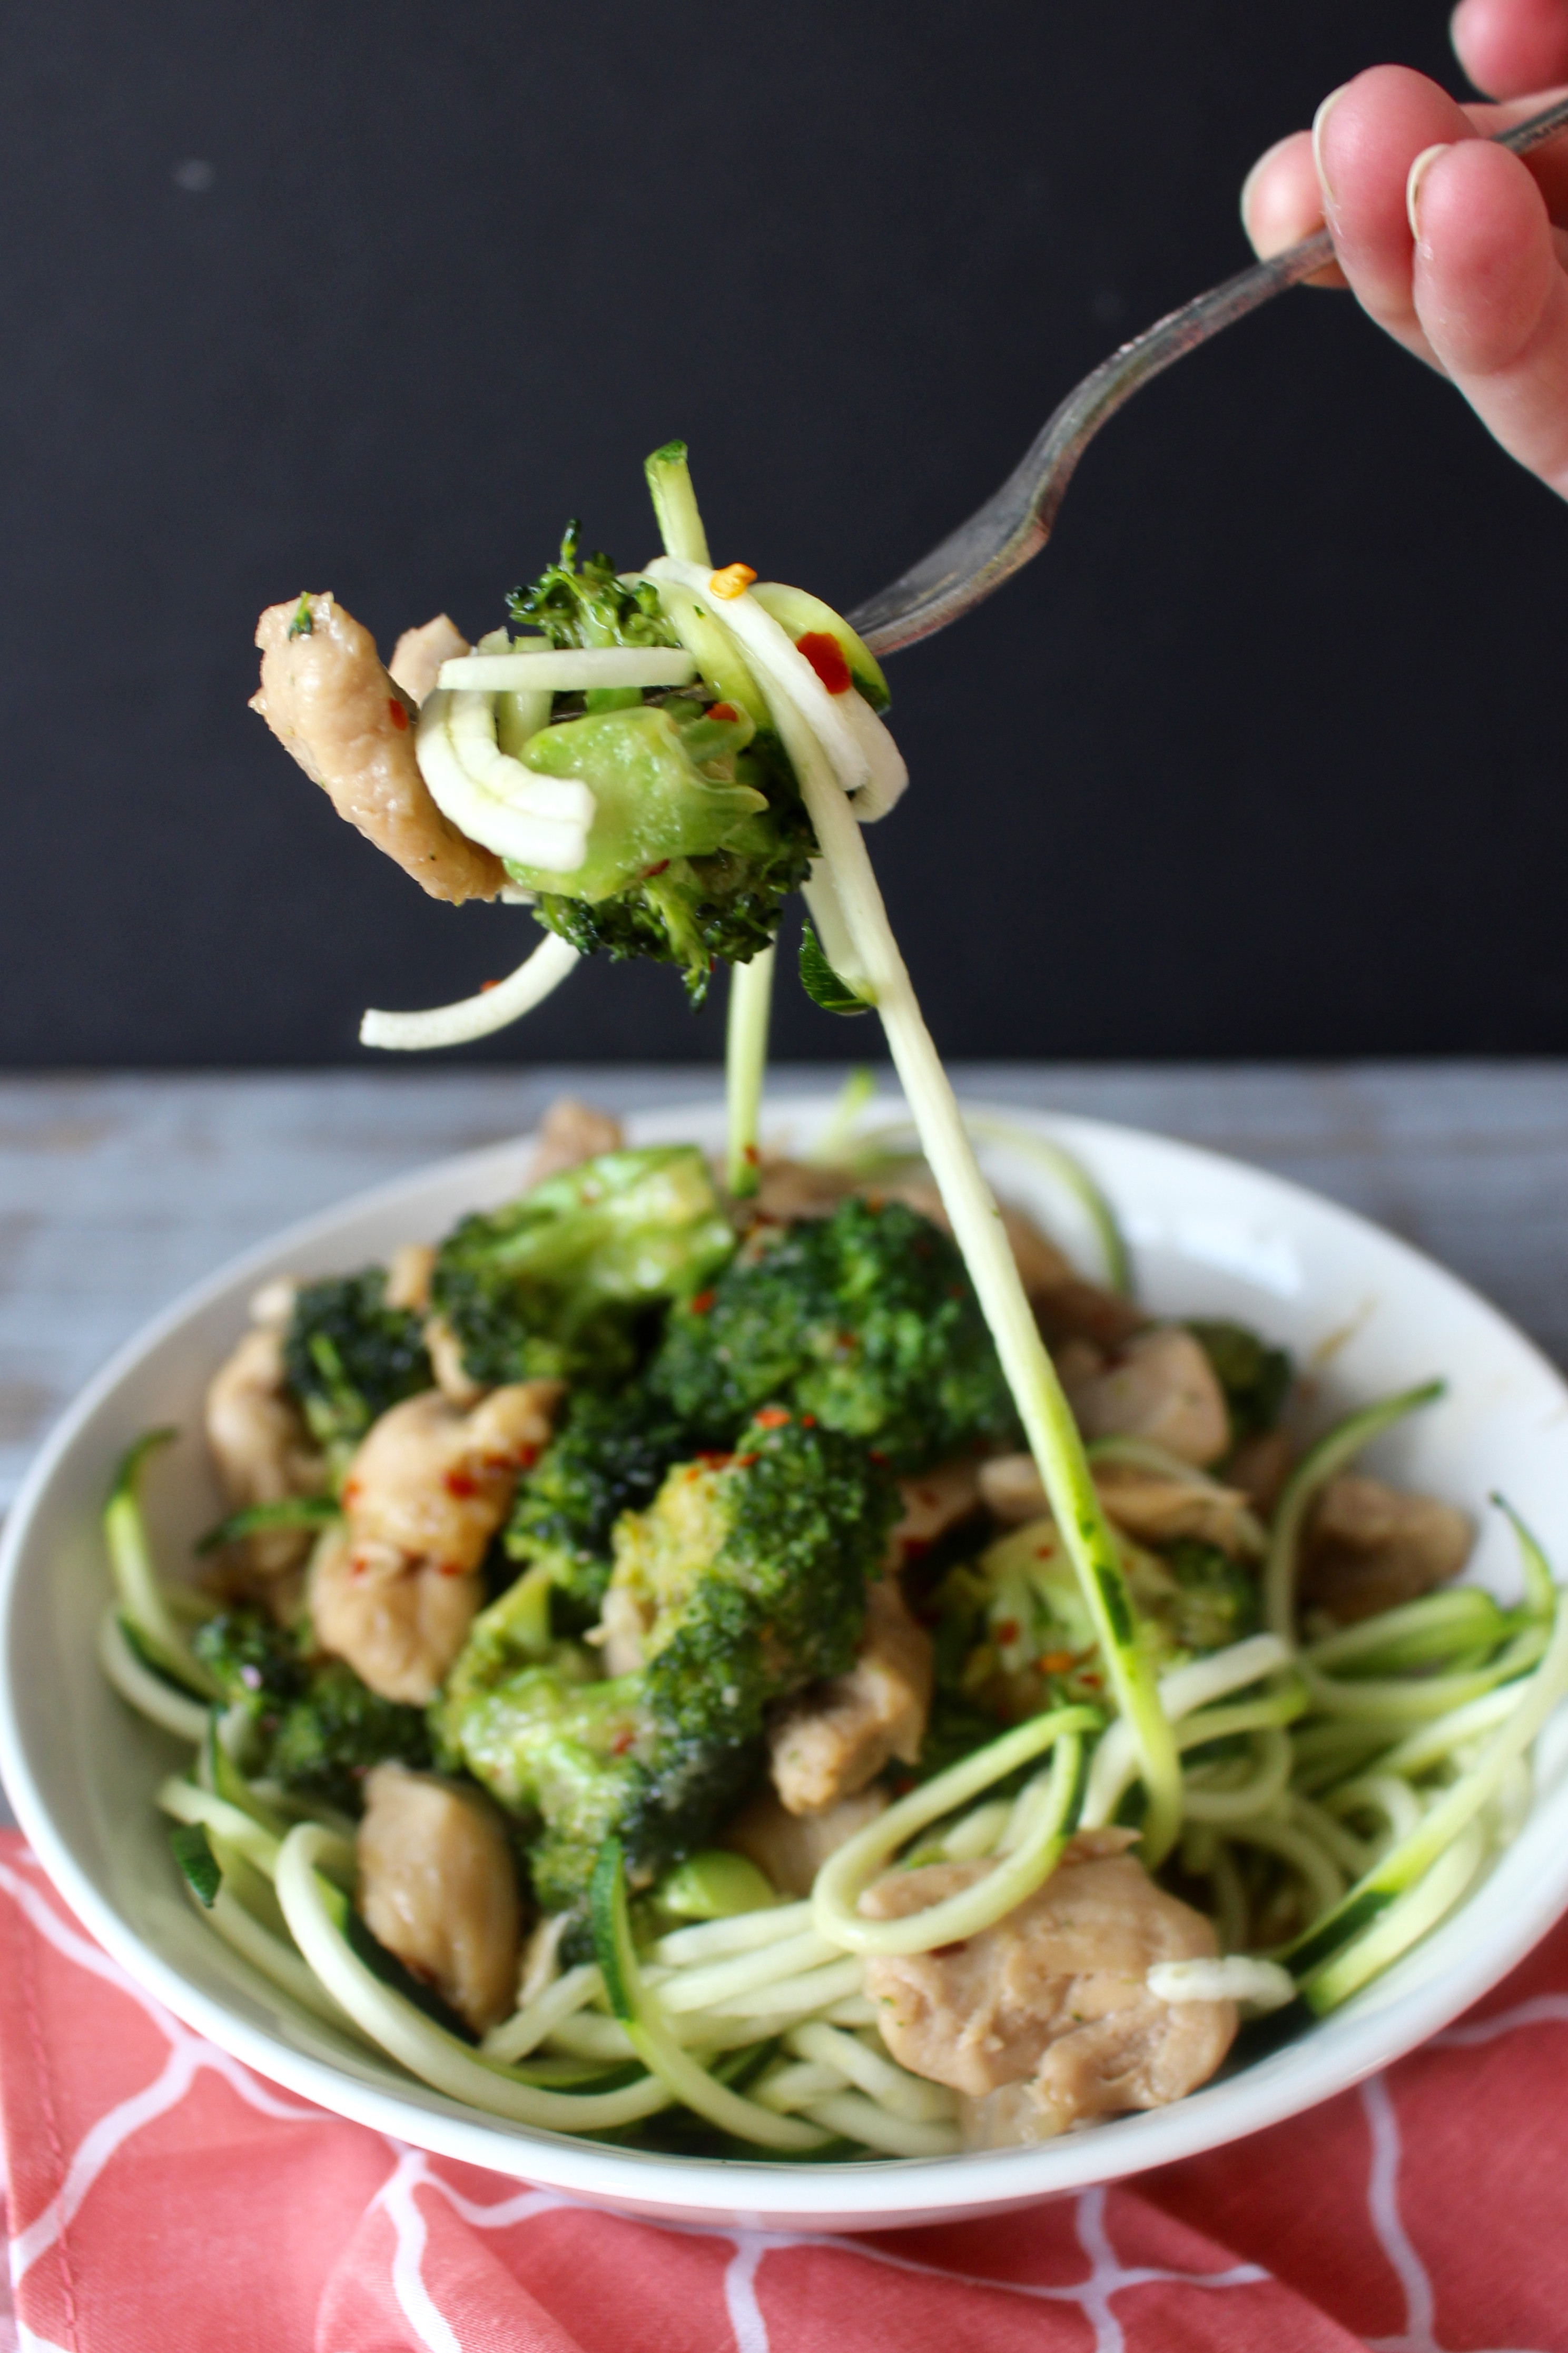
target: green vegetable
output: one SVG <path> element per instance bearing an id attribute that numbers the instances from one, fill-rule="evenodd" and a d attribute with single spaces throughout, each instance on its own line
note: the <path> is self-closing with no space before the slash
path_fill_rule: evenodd
<path id="1" fill-rule="evenodd" d="M 700 1290 L 733 1250 L 733 1239 L 702 1155 L 694 1145 L 668 1145 L 607 1153 L 551 1178 L 511 1205 L 464 1219 L 441 1246 L 432 1285 L 433 1303 L 457 1333 L 468 1375 L 488 1385 L 553 1376 L 608 1385 L 629 1375 L 637 1363 L 638 1322 L 668 1301 Z"/>
<path id="2" fill-rule="evenodd" d="M 1175 1592 L 1157 1610 L 1169 1628 L 1177 1651 L 1198 1655 L 1224 1648 L 1258 1631 L 1261 1621 L 1261 1594 L 1258 1577 L 1215 1546 L 1194 1539 L 1181 1539 L 1163 1550 L 1162 1557 L 1175 1582 Z"/>
<path id="3" fill-rule="evenodd" d="M 342 1516 L 341 1507 L 334 1498 L 323 1495 L 298 1495 L 246 1506 L 226 1517 L 197 1540 L 195 1548 L 198 1555 L 206 1555 L 256 1535 L 284 1529 L 322 1527 Z"/>
<path id="4" fill-rule="evenodd" d="M 891 697 L 884 673 L 873 654 L 846 619 L 824 601 L 807 592 L 781 583 L 759 582 L 750 590 L 753 599 L 783 628 L 794 642 L 808 633 L 833 637 L 845 655 L 854 686 L 872 710 L 881 715 L 890 708 Z"/>
<path id="5" fill-rule="evenodd" d="M 591 1913 L 595 1948 L 610 2005 L 650 2074 L 660 2079 L 678 2100 L 721 2129 L 742 2139 L 779 2150 L 801 2152 L 826 2147 L 831 2137 L 818 2128 L 765 2108 L 729 2088 L 700 2064 L 674 2039 L 656 1996 L 645 1986 L 632 1936 L 626 1896 L 626 1874 L 620 1842 L 611 1838 L 596 1859 L 591 1883 Z"/>
<path id="6" fill-rule="evenodd" d="M 268 1758 L 268 1772 L 287 1788 L 314 1794 L 349 1813 L 359 1812 L 363 1778 L 375 1765 L 392 1758 L 416 1769 L 430 1763 L 429 1741 L 423 1712 L 373 1694 L 346 1663 L 334 1660 L 315 1671 L 306 1692 L 285 1709 Z"/>
<path id="7" fill-rule="evenodd" d="M 841 1673 L 852 1663 L 864 1620 L 866 1583 L 877 1572 L 898 1504 L 892 1482 L 861 1448 L 837 1433 L 774 1407 L 743 1428 L 729 1460 L 689 1462 L 672 1469 L 650 1508 L 618 1524 L 611 1590 L 634 1599 L 645 1617 L 645 1678 L 649 1705 L 668 1736 L 655 1768 L 667 1785 L 678 1785 L 685 1773 L 700 1781 L 715 1752 L 745 1750 L 761 1738 L 766 1705 L 816 1677 Z"/>
<path id="8" fill-rule="evenodd" d="M 727 1443 L 749 1413 L 769 1399 L 784 1400 L 878 1449 L 897 1469 L 917 1470 L 984 1443 L 1011 1440 L 1017 1428 L 1002 1372 L 957 1248 L 935 1224 L 901 1202 L 850 1198 L 828 1218 L 762 1232 L 706 1293 L 675 1306 L 647 1380 L 709 1443 Z"/>
<path id="9" fill-rule="evenodd" d="M 666 552 L 704 566 L 710 564 L 709 546 L 689 474 L 688 444 L 676 438 L 651 454 L 645 462 L 645 472 Z"/>
<path id="10" fill-rule="evenodd" d="M 243 1707 L 255 1717 L 274 1716 L 306 1690 L 310 1676 L 294 1634 L 257 1609 L 226 1609 L 205 1622 L 193 1638 L 193 1650 L 211 1676 L 226 1707 Z"/>
<path id="11" fill-rule="evenodd" d="M 1225 1320 L 1194 1320 L 1186 1325 L 1203 1348 L 1225 1394 L 1233 1446 L 1274 1428 L 1293 1379 L 1293 1365 L 1287 1352 L 1270 1347 L 1248 1328 Z"/>
<path id="12" fill-rule="evenodd" d="M 483 1614 L 431 1715 L 444 1762 L 464 1767 L 513 1812 L 542 1827 L 528 1857 L 538 1898 L 548 1910 L 581 1904 L 601 1844 L 612 1832 L 622 1840 L 640 1883 L 704 1845 L 746 1795 L 760 1766 L 765 1707 L 816 1676 L 841 1672 L 852 1662 L 864 1615 L 866 1581 L 879 1565 L 897 1502 L 889 1478 L 849 1440 L 778 1412 L 746 1429 L 732 1460 L 678 1464 L 646 1513 L 624 1514 L 616 1530 L 616 1585 L 646 1618 L 645 1667 L 612 1681 L 595 1682 L 589 1653 L 563 1644 L 539 1659 L 537 1620 L 510 1623 L 512 1594 Z"/>
<path id="13" fill-rule="evenodd" d="M 610 897 L 638 880 L 655 880 L 674 861 L 703 858 L 721 849 L 752 816 L 769 809 L 766 795 L 736 781 L 735 761 L 755 733 L 748 717 L 713 722 L 696 702 L 645 703 L 637 693 L 635 709 L 599 710 L 548 726 L 529 739 L 524 756 L 528 768 L 551 776 L 580 779 L 591 786 L 595 805 L 585 862 L 567 877 L 508 861 L 511 880 L 531 890 L 561 895 L 563 880 L 573 898 L 593 902 Z M 705 954 L 698 939 L 687 962 Z"/>
<path id="14" fill-rule="evenodd" d="M 212 1848 L 206 1829 L 202 1823 L 179 1823 L 171 1825 L 168 1834 L 170 1846 L 180 1871 L 205 1909 L 211 1910 L 222 1883 L 223 1873 Z"/>
<path id="15" fill-rule="evenodd" d="M 421 1319 L 410 1311 L 386 1305 L 384 1269 L 373 1266 L 349 1276 L 301 1285 L 296 1294 L 283 1349 L 286 1377 L 314 1438 L 341 1468 L 374 1422 L 395 1403 L 433 1386 L 434 1376 L 423 1341 Z"/>
<path id="16" fill-rule="evenodd" d="M 210 1673 L 191 1649 L 170 1608 L 153 1556 L 141 1501 L 141 1482 L 147 1461 L 179 1434 L 165 1427 L 147 1432 L 128 1450 L 119 1464 L 103 1516 L 103 1528 L 122 1627 L 142 1661 L 158 1674 L 204 1701 L 216 1695 Z"/>
<path id="17" fill-rule="evenodd" d="M 429 1741 L 422 1711 L 384 1699 L 370 1691 L 342 1661 L 307 1661 L 294 1634 L 255 1610 L 223 1611 L 198 1629 L 193 1647 L 228 1708 L 243 1707 L 253 1720 L 247 1759 L 252 1771 L 325 1799 L 349 1812 L 358 1812 L 362 1779 L 374 1765 L 390 1757 L 416 1767 L 429 1763 Z"/>
<path id="18" fill-rule="evenodd" d="M 799 948 L 799 976 L 805 992 L 822 1010 L 850 1017 L 868 1012 L 873 1008 L 832 968 L 810 923 L 803 923 Z"/>
<path id="19" fill-rule="evenodd" d="M 511 590 L 505 600 L 514 624 L 543 633 L 555 648 L 675 646 L 679 641 L 663 617 L 657 590 L 649 583 L 630 586 L 619 581 L 614 565 L 603 552 L 579 558 L 582 526 L 573 519 L 563 536 L 559 557 L 529 587 Z"/>
<path id="20" fill-rule="evenodd" d="M 721 1849 L 704 1851 L 689 1857 L 663 1877 L 653 1892 L 653 1901 L 658 1915 L 670 1921 L 693 1922 L 724 1918 L 775 1905 L 779 1901 L 776 1891 L 756 1864 L 739 1853 Z"/>
<path id="21" fill-rule="evenodd" d="M 290 622 L 288 636 L 290 640 L 313 634 L 313 611 L 309 592 L 304 592 L 301 596 Z"/>
<path id="22" fill-rule="evenodd" d="M 598 1613 L 612 1567 L 611 1532 L 621 1513 L 646 1505 L 657 1492 L 669 1464 L 689 1450 L 685 1426 L 664 1399 L 637 1384 L 608 1396 L 580 1388 L 571 1393 L 563 1422 L 537 1465 L 520 1481 L 504 1547 L 513 1559 L 547 1566 L 552 1582 L 582 1625 L 591 1624 Z"/>

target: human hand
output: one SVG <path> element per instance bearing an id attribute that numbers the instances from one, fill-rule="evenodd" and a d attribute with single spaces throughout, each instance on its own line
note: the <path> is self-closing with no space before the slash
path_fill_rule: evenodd
<path id="1" fill-rule="evenodd" d="M 1366 71 L 1322 101 L 1312 130 L 1283 139 L 1255 164 L 1241 193 L 1243 220 L 1257 252 L 1266 259 L 1328 224 L 1339 259 L 1310 283 L 1351 287 L 1368 313 L 1411 351 L 1448 375 L 1503 448 L 1561 495 L 1568 498 L 1568 135 L 1520 158 L 1489 142 L 1489 134 L 1543 109 L 1568 81 L 1568 0 L 1460 0 L 1450 26 L 1457 54 L 1474 84 L 1505 102 L 1460 105 L 1421 74 L 1389 65 Z"/>

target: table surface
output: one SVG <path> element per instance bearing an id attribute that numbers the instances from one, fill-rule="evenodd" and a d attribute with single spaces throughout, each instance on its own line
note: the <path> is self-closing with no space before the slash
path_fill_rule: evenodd
<path id="1" fill-rule="evenodd" d="M 399 1067 L 392 1071 L 29 1077 L 0 1080 L 0 1509 L 9 1498 L 40 1435 L 82 1382 L 149 1314 L 229 1257 L 292 1219 L 420 1164 L 524 1132 L 555 1093 L 568 1090 L 618 1110 L 716 1095 L 721 1076 L 714 1067 L 514 1071 Z M 1284 1174 L 1355 1208 L 1430 1252 L 1491 1297 L 1557 1359 L 1568 1364 L 1568 1064 L 1448 1063 L 1326 1067 L 967 1065 L 953 1072 L 961 1092 L 1161 1130 Z M 843 1071 L 820 1066 L 776 1071 L 773 1096 L 837 1086 Z"/>

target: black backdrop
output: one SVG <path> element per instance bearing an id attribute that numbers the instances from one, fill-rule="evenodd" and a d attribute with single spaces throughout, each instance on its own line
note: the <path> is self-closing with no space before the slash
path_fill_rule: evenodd
<path id="1" fill-rule="evenodd" d="M 501 619 L 501 592 L 549 556 L 569 512 L 626 564 L 652 552 L 639 459 L 673 432 L 688 437 L 715 552 L 853 605 L 987 494 L 1062 392 L 1118 340 L 1245 259 L 1235 200 L 1246 164 L 1361 64 L 1394 56 L 1461 85 L 1434 1 L 999 0 L 969 12 L 923 0 L 794 0 L 769 6 L 396 0 L 20 0 L 7 10 L 0 89 L 5 480 L 0 533 L 7 910 L 0 937 L 0 1060 L 19 1064 L 316 1062 L 352 1059 L 360 1007 L 440 1002 L 516 962 L 533 933 L 524 913 L 437 907 L 339 821 L 247 711 L 256 610 L 304 586 L 331 587 L 383 640 L 444 606 L 472 633 Z M 961 1055 L 1323 1055 L 1568 1048 L 1560 506 L 1495 452 L 1457 401 L 1336 298 L 1297 292 L 1147 391 L 1090 453 L 1047 553 L 982 615 L 896 661 L 894 722 L 916 781 L 874 851 L 940 1043 Z M 717 1054 L 718 1011 L 691 1019 L 670 974 L 595 966 L 490 1052 L 517 1058 Z M 789 985 L 774 1029 L 780 1052 L 839 1056 L 873 1039 L 815 1012 Z"/>

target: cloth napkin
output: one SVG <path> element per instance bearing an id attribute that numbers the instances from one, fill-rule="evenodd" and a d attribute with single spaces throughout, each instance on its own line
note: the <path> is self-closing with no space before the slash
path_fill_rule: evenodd
<path id="1" fill-rule="evenodd" d="M 0 1834 L 0 2120 L 4 2129 L 13 2313 L 0 2316 L 0 2348 L 83 2353 L 1487 2353 L 1568 2348 L 1568 1922 L 1469 2017 L 1382 2076 L 1287 2125 L 1182 2165 L 997 2219 L 855 2239 L 658 2226 L 616 2217 L 397 2144 L 283 2093 L 187 2030 L 127 1978 L 68 1913 L 18 1834 Z"/>

